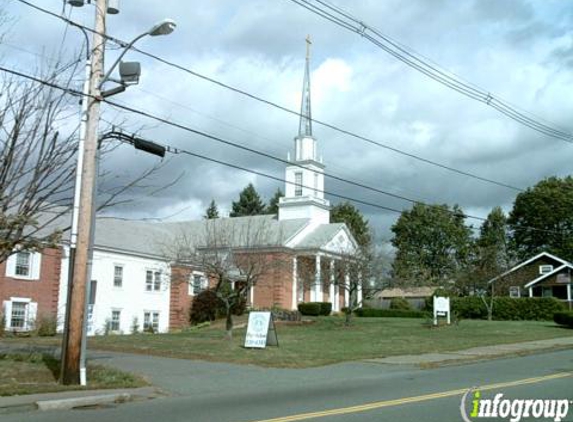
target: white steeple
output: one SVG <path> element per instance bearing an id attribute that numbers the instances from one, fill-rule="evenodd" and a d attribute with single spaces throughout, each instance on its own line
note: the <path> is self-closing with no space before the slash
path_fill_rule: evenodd
<path id="1" fill-rule="evenodd" d="M 330 202 L 324 199 L 324 165 L 318 161 L 317 140 L 313 137 L 312 130 L 311 103 L 310 78 L 310 51 L 311 41 L 309 35 L 306 39 L 307 47 L 305 69 L 303 84 L 300 118 L 298 135 L 294 140 L 295 151 L 293 165 L 287 166 L 285 173 L 286 186 L 285 187 L 285 197 L 280 199 L 279 206 L 279 220 L 284 220 L 298 218 L 309 218 L 319 223 L 326 224 L 330 222 Z"/>

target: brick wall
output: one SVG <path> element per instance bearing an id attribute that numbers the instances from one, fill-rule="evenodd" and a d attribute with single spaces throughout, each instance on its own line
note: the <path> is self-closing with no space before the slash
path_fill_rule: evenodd
<path id="1" fill-rule="evenodd" d="M 40 280 L 30 280 L 6 277 L 6 262 L 0 263 L 0 303 L 13 297 L 18 297 L 29 298 L 34 302 L 38 302 L 37 318 L 48 317 L 53 318 L 57 317 L 59 287 L 60 283 L 60 275 L 62 260 L 62 249 L 49 248 L 42 251 L 40 274 Z"/>
<path id="2" fill-rule="evenodd" d="M 191 305 L 193 296 L 189 295 L 189 284 L 188 282 L 192 269 L 188 267 L 181 267 L 173 266 L 171 269 L 170 300 L 169 329 L 180 329 L 189 326 L 189 318 Z"/>

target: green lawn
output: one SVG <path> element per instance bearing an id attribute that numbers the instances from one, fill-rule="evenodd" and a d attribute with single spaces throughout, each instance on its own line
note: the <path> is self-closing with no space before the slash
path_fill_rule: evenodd
<path id="1" fill-rule="evenodd" d="M 90 338 L 88 347 L 96 349 L 149 354 L 190 359 L 243 363 L 276 367 L 299 367 L 316 366 L 340 362 L 397 355 L 461 350 L 471 347 L 573 336 L 573 330 L 562 329 L 551 322 L 463 320 L 458 326 L 430 328 L 418 319 L 384 318 L 354 318 L 352 327 L 346 327 L 340 317 L 323 317 L 310 324 L 302 325 L 278 325 L 277 330 L 280 347 L 270 347 L 264 350 L 252 350 L 242 348 L 246 328 L 236 329 L 232 344 L 225 340 L 223 330 L 212 327 L 174 334 L 113 336 Z"/>
<path id="2" fill-rule="evenodd" d="M 31 394 L 83 389 L 79 386 L 64 386 L 57 383 L 60 370 L 59 361 L 50 356 L 36 353 L 0 354 L 0 396 Z M 90 389 L 130 388 L 148 385 L 146 381 L 140 377 L 114 369 L 96 365 L 89 365 L 87 375 Z"/>

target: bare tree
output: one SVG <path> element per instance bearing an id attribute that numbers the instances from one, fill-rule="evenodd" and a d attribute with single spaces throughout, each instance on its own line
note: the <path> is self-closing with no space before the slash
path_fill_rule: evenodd
<path id="1" fill-rule="evenodd" d="M 204 220 L 186 232 L 181 233 L 169 245 L 166 250 L 170 260 L 180 264 L 186 264 L 200 269 L 207 275 L 212 290 L 224 306 L 226 323 L 226 337 L 232 341 L 233 321 L 233 309 L 246 299 L 249 291 L 264 280 L 268 282 L 262 288 L 272 288 L 271 278 L 284 262 L 276 255 L 276 248 L 281 246 L 282 238 L 281 233 L 268 216 L 235 218 Z"/>
<path id="2" fill-rule="evenodd" d="M 69 229 L 75 177 L 79 114 L 78 97 L 64 90 L 74 88 L 80 69 L 81 57 L 62 65 L 59 61 L 51 64 L 45 72 L 37 72 L 38 78 L 59 87 L 51 86 L 22 78 L 0 75 L 0 262 L 4 261 L 17 249 L 33 251 L 55 246 L 60 242 L 62 233 Z M 149 184 L 149 179 L 163 167 L 164 163 L 155 165 L 128 180 L 115 184 L 106 182 L 105 175 L 100 180 L 100 186 L 107 187 L 99 194 L 97 206 L 98 211 L 133 200 L 129 199 L 138 189 L 160 191 L 165 188 Z M 107 143 L 103 143 L 101 156 L 109 153 L 114 149 Z"/>

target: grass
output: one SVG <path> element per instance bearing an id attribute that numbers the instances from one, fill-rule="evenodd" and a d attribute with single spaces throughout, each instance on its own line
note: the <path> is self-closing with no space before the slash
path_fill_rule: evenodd
<path id="1" fill-rule="evenodd" d="M 573 331 L 569 331 L 547 322 L 513 321 L 499 321 L 493 322 L 473 320 L 463 321 L 460 325 L 430 329 L 420 320 L 396 318 L 355 318 L 351 327 L 345 326 L 342 318 L 332 317 L 316 318 L 315 323 L 304 325 L 278 325 L 279 348 L 271 347 L 264 350 L 243 349 L 245 328 L 236 330 L 232 344 L 225 340 L 223 330 L 218 328 L 205 328 L 177 334 L 118 336 L 98 337 L 90 340 L 90 348 L 116 351 L 149 354 L 180 358 L 219 361 L 277 367 L 302 367 L 326 365 L 339 362 L 406 354 L 416 354 L 459 350 L 472 347 L 553 338 L 573 335 Z"/>
<path id="2" fill-rule="evenodd" d="M 520 321 L 500 321 L 464 320 L 458 325 L 429 328 L 422 320 L 403 318 L 354 318 L 352 327 L 346 327 L 342 317 L 317 317 L 312 324 L 296 325 L 278 325 L 277 330 L 280 347 L 269 347 L 264 350 L 243 349 L 245 327 L 235 330 L 232 344 L 224 339 L 224 330 L 218 325 L 171 334 L 107 336 L 90 338 L 88 342 L 90 349 L 146 354 L 161 356 L 276 367 L 309 367 L 363 359 L 409 354 L 417 354 L 460 350 L 474 347 L 573 336 L 573 330 L 564 329 L 550 322 Z M 39 344 L 46 344 L 43 339 L 24 339 Z"/>
<path id="3" fill-rule="evenodd" d="M 88 366 L 87 376 L 89 381 L 88 387 L 59 385 L 57 381 L 60 371 L 60 362 L 51 355 L 38 353 L 19 353 L 15 354 L 0 354 L 0 396 L 32 394 L 60 391 L 76 390 L 85 388 L 94 389 L 129 388 L 149 385 L 146 381 L 140 377 L 114 369 L 96 365 Z"/>

